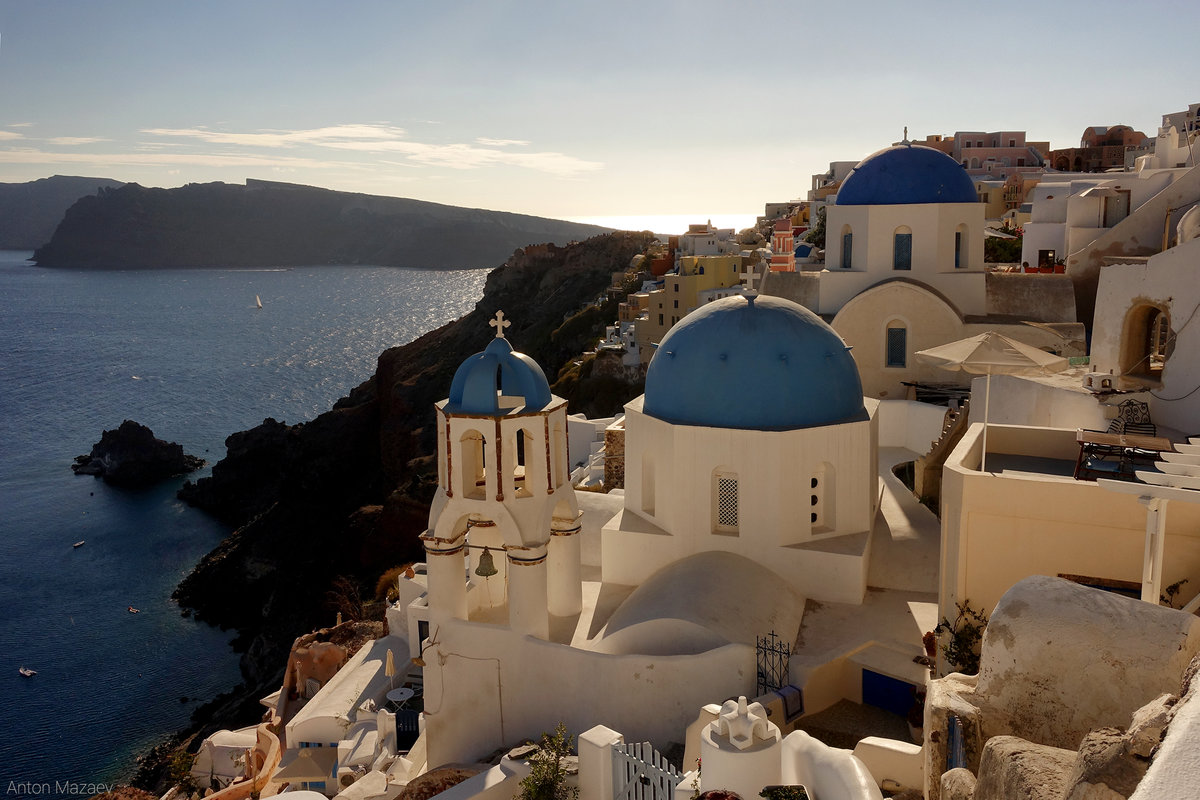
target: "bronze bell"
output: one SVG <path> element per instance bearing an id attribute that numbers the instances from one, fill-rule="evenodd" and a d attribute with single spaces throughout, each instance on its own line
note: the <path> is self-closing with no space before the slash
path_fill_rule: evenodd
<path id="1" fill-rule="evenodd" d="M 494 563 L 493 557 L 489 548 L 485 547 L 484 552 L 480 557 L 478 566 L 474 572 L 477 575 L 485 578 L 497 574 L 498 571 Z"/>

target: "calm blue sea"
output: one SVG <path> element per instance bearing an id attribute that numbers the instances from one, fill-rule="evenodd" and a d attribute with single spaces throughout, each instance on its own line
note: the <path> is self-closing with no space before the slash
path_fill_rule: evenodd
<path id="1" fill-rule="evenodd" d="M 228 646 L 231 635 L 182 617 L 168 596 L 184 574 L 229 531 L 174 498 L 182 478 L 139 493 L 118 490 L 69 470 L 74 456 L 87 452 L 103 431 L 132 418 L 212 464 L 224 454 L 224 437 L 272 417 L 292 423 L 311 419 L 373 373 L 378 355 L 470 310 L 481 294 L 487 270 L 452 271 L 336 267 L 265 270 L 81 271 L 37 268 L 25 260 L 31 254 L 0 251 L 0 695 L 0 794 L 16 783 L 108 782 L 130 777 L 137 754 L 186 722 L 195 705 L 238 683 L 237 657 Z M 17 674 L 21 665 L 38 671 L 32 679 Z"/>

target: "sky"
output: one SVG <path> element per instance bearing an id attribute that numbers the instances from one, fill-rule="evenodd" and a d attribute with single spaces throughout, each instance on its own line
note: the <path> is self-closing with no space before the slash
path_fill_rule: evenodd
<path id="1" fill-rule="evenodd" d="M 386 0 L 0 0 L 0 182 L 22 182 L 57 174 L 103 177 L 160 187 L 255 178 L 560 218 L 713 217 L 761 214 L 764 203 L 805 197 L 813 176 L 836 160 L 857 160 L 902 138 L 905 125 L 914 139 L 961 130 L 1021 130 L 1056 147 L 1076 146 L 1085 127 L 1123 123 L 1153 135 L 1163 116 L 1200 100 L 1192 62 L 1200 7 L 1196 1 L 958 2 L 626 0 Z"/>

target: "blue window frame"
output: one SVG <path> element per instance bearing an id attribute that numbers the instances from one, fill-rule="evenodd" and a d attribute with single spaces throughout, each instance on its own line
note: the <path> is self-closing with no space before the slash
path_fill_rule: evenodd
<path id="1" fill-rule="evenodd" d="M 852 232 L 846 232 L 842 238 L 842 261 L 841 265 L 843 269 L 852 269 L 853 236 Z"/>

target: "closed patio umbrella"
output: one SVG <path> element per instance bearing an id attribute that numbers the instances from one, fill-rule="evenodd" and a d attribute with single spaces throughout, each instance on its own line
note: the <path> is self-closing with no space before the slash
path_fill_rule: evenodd
<path id="1" fill-rule="evenodd" d="M 992 374 L 1050 374 L 1065 369 L 1068 363 L 1067 359 L 1011 339 L 992 330 L 978 335 L 939 346 L 916 352 L 915 356 L 922 361 L 950 371 L 959 371 L 986 376 L 983 447 L 980 471 L 986 471 L 987 429 L 990 399 L 990 378 Z"/>

